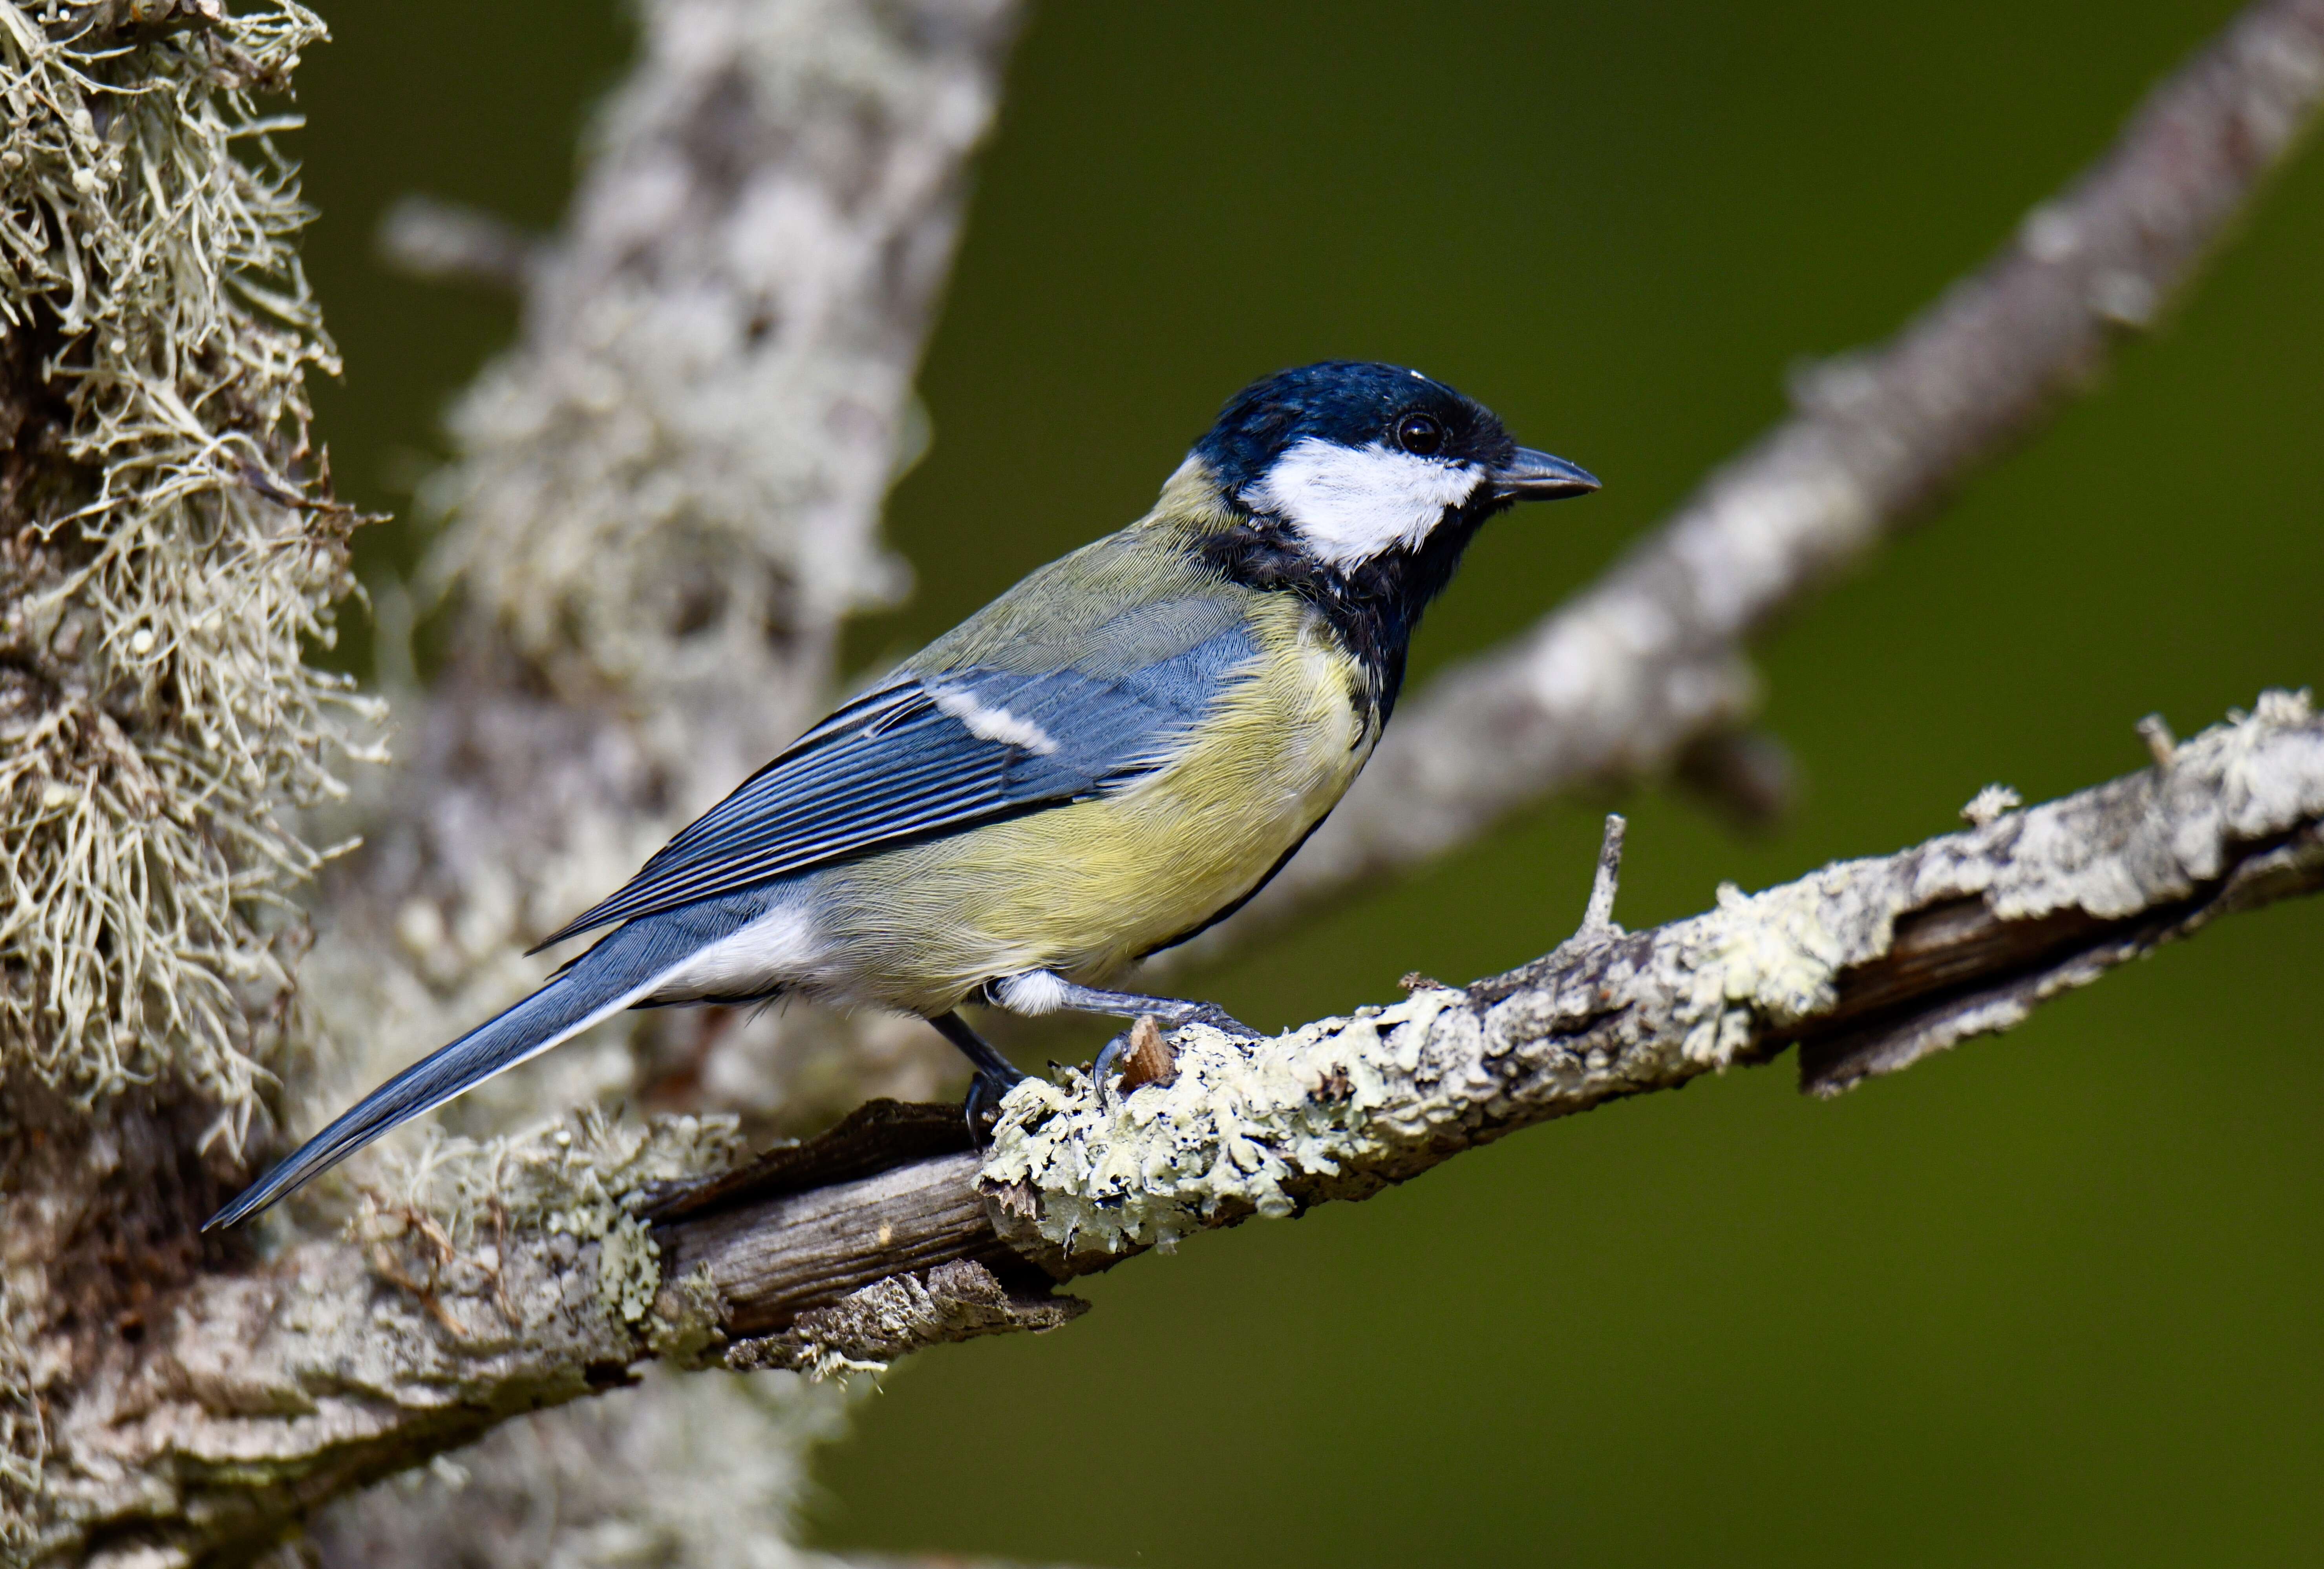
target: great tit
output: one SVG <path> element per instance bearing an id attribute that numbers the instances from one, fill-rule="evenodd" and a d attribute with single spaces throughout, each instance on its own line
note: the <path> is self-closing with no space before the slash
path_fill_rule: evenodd
<path id="1" fill-rule="evenodd" d="M 631 881 L 540 945 L 615 928 L 527 998 L 388 1081 L 219 1211 L 211 1226 L 246 1217 L 410 1118 L 628 1008 L 680 1004 L 755 1004 L 791 995 L 922 1015 L 974 1063 L 970 1118 L 1022 1076 L 956 1012 L 973 1001 L 1029 1015 L 1066 1009 L 1251 1032 L 1211 1004 L 1103 989 L 1099 984 L 1132 961 L 1186 940 L 1237 910 L 1278 871 L 1335 805 L 1368 759 L 1397 702 L 1412 632 L 1481 524 L 1516 501 L 1581 496 L 1599 482 L 1572 463 L 1519 446 L 1480 404 L 1412 369 L 1333 361 L 1268 376 L 1233 397 L 1139 520 L 1038 570 L 812 729 L 651 858 Z"/>

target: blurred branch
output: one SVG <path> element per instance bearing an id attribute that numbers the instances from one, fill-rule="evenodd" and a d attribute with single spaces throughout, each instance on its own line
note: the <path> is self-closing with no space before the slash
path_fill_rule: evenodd
<path id="1" fill-rule="evenodd" d="M 993 120 L 1018 0 L 638 0 L 639 58 L 595 119 L 579 183 L 557 237 L 535 242 L 477 214 L 404 206 L 383 242 L 472 278 L 519 285 L 525 306 L 521 340 L 461 397 L 450 422 L 458 456 L 426 496 L 449 520 L 422 591 L 447 594 L 447 662 L 424 699 L 413 693 L 396 792 L 361 825 L 372 846 L 336 885 L 303 979 L 354 1060 L 318 1100 L 369 1082 L 537 985 L 543 969 L 522 952 L 807 724 L 827 697 L 845 616 L 901 592 L 908 573 L 878 541 L 881 504 L 917 440 L 910 390 L 960 229 L 971 155 Z M 547 1412 L 474 1458 L 493 1486 L 379 1490 L 333 1507 L 313 1531 L 324 1569 L 401 1561 L 382 1543 L 450 1543 L 475 1563 L 603 1562 L 602 1538 L 659 1542 L 671 1562 L 824 1563 L 789 1542 L 808 1442 L 836 1428 L 788 1420 L 793 1396 L 733 1390 L 714 1397 L 662 1379 L 621 1395 L 622 1419 Z M 721 1012 L 637 1016 L 599 1032 L 527 1082 L 456 1110 L 449 1125 L 479 1134 L 536 1121 L 542 1106 L 599 1102 L 807 1117 L 875 1092 L 933 1093 L 950 1066 L 944 1045 L 915 1021 L 836 1031 L 813 1010 L 757 1019 Z M 260 1491 L 295 1511 L 361 1479 L 342 1472 L 329 1487 Z M 690 1433 L 692 1448 L 638 1446 L 625 1436 L 657 1427 Z M 390 1399 L 383 1438 L 438 1418 Z M 554 1540 L 540 1542 L 530 1498 L 556 1497 Z M 510 1207 L 503 1177 L 475 1204 Z M 434 1279 L 423 1248 L 408 1278 Z"/>
<path id="2" fill-rule="evenodd" d="M 1796 414 L 1719 472 L 1593 587 L 1506 646 L 1441 676 L 1404 708 L 1349 798 L 1276 882 L 1197 950 L 1234 943 L 1348 884 L 1411 867 L 1474 839 L 1519 809 L 1561 789 L 1665 771 L 1677 764 L 1748 819 L 1766 816 L 1788 779 L 1785 760 L 1761 738 L 1728 742 L 1757 710 L 1760 686 L 1742 651 L 1745 640 L 1929 509 L 2093 381 L 2121 337 L 2152 326 L 2310 124 L 2324 93 L 2324 0 L 2262 0 L 2149 96 L 2107 152 L 2063 191 L 2029 214 L 2009 243 L 1882 346 L 1831 360 L 1795 381 Z"/>
<path id="3" fill-rule="evenodd" d="M 428 693 L 399 698 L 407 722 L 390 792 L 348 825 L 368 846 L 330 885 L 303 979 L 334 1033 L 364 1054 L 318 1100 L 372 1079 L 531 989 L 545 970 L 524 951 L 807 726 L 827 698 L 844 619 L 902 590 L 908 570 L 879 545 L 879 508 L 916 440 L 910 389 L 960 225 L 970 155 L 990 125 L 1019 9 L 1014 0 L 646 0 L 637 67 L 601 113 L 582 178 L 558 237 L 531 243 L 493 220 L 433 204 L 399 206 L 383 242 L 438 269 L 522 281 L 521 340 L 460 398 L 450 421 L 458 455 L 424 495 L 447 525 L 426 570 L 425 596 L 444 601 L 443 663 Z M 945 1049 L 922 1026 L 826 1031 L 824 1014 L 748 1018 L 720 1012 L 625 1020 L 514 1093 L 475 1097 L 450 1115 L 467 1132 L 595 1096 L 812 1116 L 798 1089 L 804 1042 L 820 1035 L 821 1105 L 849 1105 L 868 1088 L 933 1093 Z"/>
<path id="4" fill-rule="evenodd" d="M 354 1060 L 321 1101 L 372 1080 L 529 990 L 544 971 L 522 952 L 803 728 L 827 698 L 844 618 L 901 592 L 908 574 L 878 540 L 881 504 L 917 440 L 910 390 L 960 228 L 970 156 L 992 122 L 1018 0 L 639 0 L 639 59 L 595 119 L 580 181 L 557 237 L 535 242 L 479 214 L 405 203 L 381 239 L 407 262 L 522 289 L 521 338 L 461 397 L 450 421 L 458 457 L 426 494 L 449 521 L 422 589 L 448 595 L 446 664 L 424 698 L 413 694 L 396 791 L 361 824 L 371 847 L 336 885 L 303 979 Z M 326 1569 L 383 1562 L 381 1542 L 448 1542 L 479 1564 L 488 1541 L 512 1544 L 490 1562 L 598 1561 L 600 1537 L 665 1542 L 671 1562 L 771 1564 L 823 1560 L 787 1545 L 810 1430 L 784 1419 L 785 1399 L 734 1392 L 716 1399 L 661 1380 L 624 1394 L 622 1421 L 549 1414 L 523 1424 L 534 1438 L 477 1457 L 494 1486 L 375 1492 L 336 1507 L 314 1531 Z M 951 1067 L 945 1046 L 916 1021 L 841 1031 L 807 1010 L 754 1020 L 720 1011 L 623 1019 L 521 1085 L 455 1110 L 449 1125 L 479 1133 L 536 1121 L 541 1106 L 597 1102 L 807 1117 L 879 1091 L 932 1094 Z M 689 1430 L 699 1453 L 754 1457 L 739 1484 L 706 1488 L 704 1463 L 623 1439 L 653 1426 Z M 438 1418 L 390 1399 L 377 1454 Z M 347 1471 L 293 1499 L 260 1490 L 293 1511 L 363 1479 Z M 558 1496 L 556 1540 L 538 1544 L 529 1497 Z M 484 1207 L 511 1202 L 495 1176 Z"/>
<path id="5" fill-rule="evenodd" d="M 1620 821 L 1614 819 L 1582 931 L 1536 962 L 1460 990 L 1426 985 L 1404 1003 L 1323 1021 L 1251 1046 L 1194 1025 L 1167 1038 L 1167 1069 L 1131 1093 L 1074 1071 L 1013 1089 L 989 1151 L 927 1152 L 959 1128 L 949 1107 L 868 1113 L 833 1138 L 773 1153 L 756 1170 L 774 1195 L 733 1182 L 660 1184 L 692 1121 L 640 1133 L 583 1116 L 548 1134 L 440 1156 L 401 1197 L 374 1199 L 355 1225 L 365 1249 L 308 1243 L 245 1278 L 206 1280 L 143 1352 L 119 1348 L 67 1436 L 83 1460 L 150 1473 L 164 1457 L 215 1542 L 308 1496 L 423 1458 L 521 1410 L 623 1384 L 641 1357 L 827 1372 L 883 1363 L 923 1344 L 1063 1322 L 1081 1307 L 1047 1286 L 1207 1229 L 1370 1195 L 1516 1129 L 1799 1048 L 1804 1085 L 1823 1094 L 2024 1020 L 2038 1004 L 2226 914 L 2324 887 L 2324 727 L 2307 698 L 2277 693 L 2138 773 L 2028 811 L 1993 789 L 1968 808 L 1972 826 L 1892 856 L 1842 863 L 1750 897 L 1727 887 L 1711 913 L 1632 935 L 1612 922 Z M 512 1191 L 524 1207 L 511 1216 L 477 1198 Z"/>
<path id="6" fill-rule="evenodd" d="M 476 283 L 493 289 L 522 292 L 544 255 L 544 242 L 493 214 L 420 193 L 399 197 L 381 217 L 375 243 L 382 260 L 405 273 L 429 281 Z"/>

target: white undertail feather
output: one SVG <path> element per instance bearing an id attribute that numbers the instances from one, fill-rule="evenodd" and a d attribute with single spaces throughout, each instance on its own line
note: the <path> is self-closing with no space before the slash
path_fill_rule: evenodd
<path id="1" fill-rule="evenodd" d="M 1066 987 L 1062 978 L 1050 970 L 1038 969 L 1010 976 L 999 980 L 992 988 L 994 999 L 1010 1011 L 1023 1015 L 1038 1015 L 1055 1012 L 1065 1006 Z"/>
<path id="2" fill-rule="evenodd" d="M 657 980 L 650 996 L 656 1002 L 677 1002 L 693 998 L 755 996 L 804 979 L 816 962 L 823 945 L 810 913 L 798 904 L 779 904 L 742 928 L 698 950 Z"/>

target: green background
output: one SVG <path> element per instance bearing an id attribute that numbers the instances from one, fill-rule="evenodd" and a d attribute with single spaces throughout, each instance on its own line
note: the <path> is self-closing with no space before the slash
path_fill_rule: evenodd
<path id="1" fill-rule="evenodd" d="M 944 1348 L 899 1367 L 824 1466 L 817 1541 L 1116 1564 L 2312 1563 L 2324 1533 L 2324 1348 L 2318 1329 L 2324 904 L 2244 917 L 2048 1009 L 2031 1025 L 1826 1105 L 1796 1096 L 1786 1063 L 1526 1133 L 1370 1203 L 1210 1237 L 1079 1287 L 1098 1310 L 1062 1333 Z M 1885 0 L 1881 3 L 1213 4 L 1046 6 L 1022 43 L 924 385 L 936 442 L 895 497 L 890 528 L 924 586 L 854 639 L 867 665 L 945 627 L 1037 563 L 1134 516 L 1224 396 L 1258 372 L 1328 355 L 1411 362 L 1494 405 L 1519 436 L 1598 472 L 1604 495 L 1498 525 L 1422 634 L 1415 680 L 1525 627 L 1781 411 L 1786 367 L 1886 334 L 2101 148 L 2144 89 L 2232 14 L 2214 0 Z M 1767 641 L 1768 721 L 1796 752 L 1807 794 L 1780 831 L 1746 840 L 1675 794 L 1636 793 L 1620 917 L 1636 927 L 1702 909 L 1722 877 L 1757 885 L 1938 833 L 1988 780 L 2040 799 L 2142 765 L 2132 721 L 2158 708 L 2183 731 L 2323 671 L 2324 158 L 2296 164 L 2190 305 L 2038 441 Z M 546 226 L 561 207 L 586 106 L 619 72 L 629 41 L 611 6 L 346 0 L 302 78 L 315 274 L 350 370 L 319 401 L 345 491 L 363 504 L 406 510 L 442 401 L 512 329 L 506 303 L 395 279 L 371 260 L 370 233 L 386 200 L 419 188 Z M 1579 916 L 1601 802 L 1557 805 L 1401 885 L 1377 889 L 1198 984 L 1242 1018 L 1275 1025 L 1389 997 L 1406 969 L 1465 981 L 1543 951 Z M 411 559 L 411 524 L 365 539 L 367 573 Z"/>

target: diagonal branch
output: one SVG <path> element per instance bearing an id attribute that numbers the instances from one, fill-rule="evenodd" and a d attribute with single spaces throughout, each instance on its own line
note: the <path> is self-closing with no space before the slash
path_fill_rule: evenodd
<path id="1" fill-rule="evenodd" d="M 1231 944 L 1336 888 L 1429 861 L 1554 791 L 1688 765 L 1751 809 L 1754 796 L 1782 793 L 1764 755 L 1738 733 L 1758 705 L 1759 687 L 1742 645 L 1772 619 L 1920 517 L 2092 381 L 2123 336 L 2152 326 L 2301 139 L 2324 99 L 2324 0 L 2263 0 L 2149 96 L 2111 149 L 2063 191 L 2029 214 L 2013 238 L 1884 345 L 1830 361 L 1794 387 L 1797 413 L 1716 473 L 1599 583 L 1512 642 L 1442 676 L 1406 708 L 1349 798 L 1273 885 L 1204 944 Z"/>
<path id="2" fill-rule="evenodd" d="M 1130 1092 L 1075 1069 L 1013 1089 L 990 1150 L 965 1151 L 951 1108 L 869 1110 L 822 1142 L 771 1152 L 738 1180 L 671 1185 L 719 1152 L 720 1131 L 692 1117 L 625 1129 L 586 1115 L 526 1139 L 433 1152 L 400 1197 L 374 1197 L 343 1243 L 301 1243 L 259 1272 L 198 1282 L 141 1348 L 120 1348 L 62 1434 L 92 1478 L 115 1466 L 171 1478 L 180 1547 L 257 1540 L 312 1500 L 466 1440 L 510 1414 L 624 1383 L 641 1358 L 828 1372 L 884 1362 L 931 1343 L 1063 1323 L 1082 1308 L 1048 1286 L 1208 1229 L 1369 1195 L 1517 1129 L 1799 1048 L 1806 1087 L 1824 1093 L 2024 1019 L 2037 1004 L 2227 913 L 2324 887 L 2324 725 L 2305 696 L 2268 693 L 2256 710 L 2179 747 L 2157 734 L 2155 766 L 2029 811 L 1990 791 L 1969 807 L 1972 826 L 1891 856 L 1839 864 L 1753 896 L 1725 888 L 1714 911 L 1635 934 L 1613 923 L 1611 842 L 1582 931 L 1536 962 L 1460 990 L 1439 986 L 1246 1047 L 1198 1025 L 1145 1044 L 1155 1077 Z"/>
<path id="3" fill-rule="evenodd" d="M 2324 726 L 2305 697 L 2277 693 L 2141 772 L 2025 812 L 1991 790 L 1970 804 L 1971 827 L 1888 857 L 1841 863 L 1753 896 L 1727 886 L 1713 912 L 1631 935 L 1609 920 L 1620 819 L 1612 819 L 1588 917 L 1574 938 L 1527 966 L 1459 990 L 1427 984 L 1401 1004 L 1316 1023 L 1249 1050 L 1199 1026 L 1176 1033 L 1174 1077 L 1126 1094 L 1074 1069 L 1061 1085 L 1031 1079 L 1011 1093 L 990 1152 L 937 1158 L 840 1186 L 769 1198 L 664 1227 L 672 1274 L 714 1288 L 730 1329 L 773 1336 L 727 1353 L 736 1365 L 817 1365 L 851 1353 L 825 1336 L 833 1292 L 945 1259 L 1002 1267 L 1026 1260 L 1061 1280 L 1212 1227 L 1370 1195 L 1517 1129 L 1799 1048 L 1803 1087 L 1829 1095 L 1974 1036 L 2014 1028 L 2040 1003 L 2229 913 L 2324 887 Z"/>

